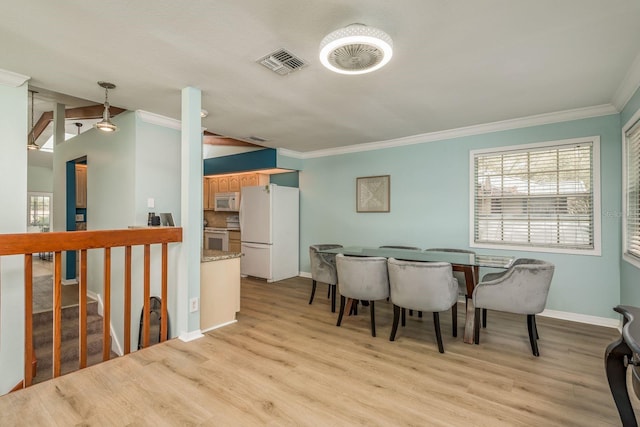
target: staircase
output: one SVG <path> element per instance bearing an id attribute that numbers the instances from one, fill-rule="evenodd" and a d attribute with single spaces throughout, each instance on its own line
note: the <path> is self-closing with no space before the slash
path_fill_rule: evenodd
<path id="1" fill-rule="evenodd" d="M 33 314 L 33 340 L 37 365 L 37 370 L 33 380 L 35 384 L 52 378 L 53 325 L 53 310 Z M 79 336 L 78 305 L 62 308 L 61 374 L 63 375 L 79 369 Z M 102 362 L 102 344 L 103 319 L 98 313 L 98 302 L 88 298 L 87 303 L 87 367 Z M 117 354 L 112 351 L 111 358 L 117 357 Z"/>

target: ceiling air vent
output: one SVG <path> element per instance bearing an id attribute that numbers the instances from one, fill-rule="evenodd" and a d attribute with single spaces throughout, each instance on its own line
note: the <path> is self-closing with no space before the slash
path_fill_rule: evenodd
<path id="1" fill-rule="evenodd" d="M 256 61 L 279 75 L 286 75 L 307 65 L 305 61 L 284 49 L 278 49 L 278 50 L 267 55 Z"/>

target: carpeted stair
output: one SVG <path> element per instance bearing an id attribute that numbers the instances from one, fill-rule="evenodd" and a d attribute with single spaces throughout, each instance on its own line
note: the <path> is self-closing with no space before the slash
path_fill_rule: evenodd
<path id="1" fill-rule="evenodd" d="M 53 312 L 49 311 L 33 314 L 33 338 L 35 353 L 37 360 L 37 370 L 33 380 L 33 385 L 52 378 L 53 325 Z M 79 362 L 79 330 L 78 313 L 79 309 L 78 305 L 62 308 L 61 375 L 78 370 Z M 87 367 L 102 362 L 102 325 L 103 319 L 98 313 L 98 306 L 97 301 L 88 299 L 87 304 Z M 117 353 L 111 352 L 111 358 L 117 357 Z"/>

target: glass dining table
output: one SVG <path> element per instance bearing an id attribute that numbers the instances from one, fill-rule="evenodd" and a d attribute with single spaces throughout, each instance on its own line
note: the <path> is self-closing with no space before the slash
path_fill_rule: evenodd
<path id="1" fill-rule="evenodd" d="M 323 250 L 318 252 L 329 254 L 343 254 L 348 256 L 393 258 L 410 261 L 433 262 L 447 262 L 451 264 L 453 271 L 462 271 L 465 276 L 468 300 L 466 306 L 466 315 L 464 337 L 464 343 L 473 344 L 474 314 L 474 309 L 471 297 L 475 286 L 479 281 L 479 268 L 509 269 L 516 257 L 464 253 L 460 252 L 438 251 L 429 250 L 425 251 L 393 248 L 365 247 L 351 246 Z"/>

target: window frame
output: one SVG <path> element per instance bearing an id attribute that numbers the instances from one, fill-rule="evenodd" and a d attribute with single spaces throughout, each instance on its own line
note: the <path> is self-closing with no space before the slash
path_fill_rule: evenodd
<path id="1" fill-rule="evenodd" d="M 28 191 L 27 194 L 27 206 L 26 215 L 27 227 L 31 226 L 30 225 L 31 201 L 31 197 L 49 197 L 49 231 L 52 231 L 53 227 L 53 192 L 48 192 Z"/>
<path id="2" fill-rule="evenodd" d="M 621 136 L 622 140 L 622 185 L 621 189 L 622 195 L 622 255 L 623 260 L 633 265 L 638 268 L 640 268 L 640 257 L 629 253 L 628 248 L 627 230 L 628 226 L 628 195 L 627 191 L 628 187 L 628 177 L 627 173 L 628 159 L 628 143 L 626 134 L 630 130 L 638 123 L 640 122 L 640 108 L 625 124 L 622 128 Z"/>
<path id="3" fill-rule="evenodd" d="M 600 137 L 596 135 L 586 137 L 540 142 L 517 145 L 501 146 L 483 149 L 470 150 L 469 161 L 469 202 L 469 247 L 476 248 L 550 253 L 573 254 L 592 256 L 601 256 L 601 198 L 600 171 L 601 167 L 600 160 Z M 515 245 L 511 243 L 488 243 L 475 241 L 476 208 L 475 203 L 475 157 L 483 155 L 496 154 L 519 151 L 537 150 L 547 148 L 556 148 L 568 145 L 574 145 L 580 143 L 592 143 L 592 185 L 593 225 L 593 248 L 565 248 L 519 245 Z"/>

